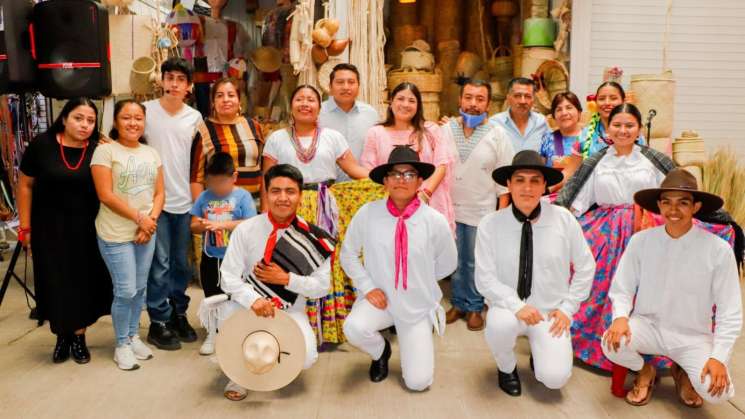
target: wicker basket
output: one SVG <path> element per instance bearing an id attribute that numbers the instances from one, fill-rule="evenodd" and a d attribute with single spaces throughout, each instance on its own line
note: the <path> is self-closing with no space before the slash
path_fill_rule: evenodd
<path id="1" fill-rule="evenodd" d="M 422 99 L 423 113 L 425 120 L 437 122 L 440 118 L 440 97 L 438 92 L 421 92 Z"/>
<path id="2" fill-rule="evenodd" d="M 455 74 L 469 78 L 473 77 L 483 66 L 483 60 L 476 54 L 472 52 L 468 51 L 463 51 L 459 56 L 455 66 Z"/>
<path id="3" fill-rule="evenodd" d="M 401 63 L 401 52 L 415 41 L 421 39 L 427 39 L 427 31 L 425 26 L 421 25 L 404 25 L 393 28 L 393 36 L 392 43 L 388 50 L 388 58 L 387 62 L 393 64 L 394 67 L 399 67 Z"/>
<path id="4" fill-rule="evenodd" d="M 142 95 L 152 93 L 153 87 L 151 80 L 151 76 L 156 69 L 156 62 L 149 56 L 138 57 L 133 63 L 130 78 L 131 93 Z"/>
<path id="5" fill-rule="evenodd" d="M 416 85 L 422 94 L 427 93 L 438 93 L 442 91 L 442 74 L 438 71 L 432 72 L 394 70 L 388 73 L 388 87 L 391 91 L 402 82 L 410 82 Z"/>
<path id="6" fill-rule="evenodd" d="M 675 82 L 671 70 L 662 74 L 656 75 L 649 74 L 645 75 L 631 75 L 630 89 L 635 92 L 638 107 L 642 115 L 646 117 L 650 109 L 656 110 L 656 115 L 652 123 L 651 138 L 666 137 L 672 136 L 674 116 Z"/>
<path id="7" fill-rule="evenodd" d="M 512 53 L 508 47 L 500 46 L 495 48 L 490 59 L 487 61 L 486 66 L 487 70 L 491 75 L 493 77 L 500 80 L 511 78 L 513 73 L 514 61 Z"/>
<path id="8" fill-rule="evenodd" d="M 401 54 L 401 68 L 405 70 L 409 70 L 433 72 L 435 63 L 433 53 L 422 51 L 412 46 L 413 47 L 407 47 Z"/>
<path id="9" fill-rule="evenodd" d="M 672 152 L 673 160 L 680 166 L 689 166 L 696 165 L 703 166 L 706 159 L 706 150 L 704 140 L 699 136 L 697 132 L 688 130 L 682 132 L 680 137 L 676 138 L 672 145 Z"/>
<path id="10" fill-rule="evenodd" d="M 523 50 L 521 70 L 521 76 L 530 78 L 532 74 L 537 71 L 541 64 L 548 60 L 552 60 L 556 58 L 556 52 L 553 48 L 535 47 L 525 48 Z"/>

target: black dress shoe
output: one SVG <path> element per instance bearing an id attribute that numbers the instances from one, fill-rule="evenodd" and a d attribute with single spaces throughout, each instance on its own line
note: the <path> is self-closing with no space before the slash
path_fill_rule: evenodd
<path id="1" fill-rule="evenodd" d="M 513 372 L 508 374 L 498 370 L 498 375 L 499 387 L 506 393 L 511 396 L 521 396 L 521 384 L 519 376 L 517 372 L 517 368 L 515 368 Z"/>
<path id="2" fill-rule="evenodd" d="M 378 360 L 373 360 L 371 364 L 369 372 L 370 380 L 373 382 L 380 382 L 387 378 L 388 374 L 388 362 L 391 355 L 391 350 L 389 342 L 385 339 L 385 345 L 384 350 L 381 356 Z"/>
<path id="3" fill-rule="evenodd" d="M 175 314 L 175 311 L 171 319 L 167 324 L 168 328 L 175 332 L 179 340 L 183 342 L 193 342 L 197 340 L 197 335 L 195 331 L 188 322 L 186 315 L 182 314 Z"/>
<path id="4" fill-rule="evenodd" d="M 71 342 L 71 350 L 72 356 L 75 362 L 79 364 L 85 364 L 89 362 L 91 358 L 89 351 L 87 347 L 84 334 L 79 335 L 73 335 Z"/>
<path id="5" fill-rule="evenodd" d="M 170 330 L 165 324 L 158 322 L 151 322 L 147 339 L 148 342 L 153 345 L 162 350 L 177 350 L 181 348 L 181 345 L 177 336 L 174 331 Z"/>
<path id="6" fill-rule="evenodd" d="M 69 359 L 70 355 L 70 337 L 66 335 L 57 335 L 57 339 L 55 347 L 53 351 L 53 356 L 52 358 L 54 363 L 61 363 Z"/>

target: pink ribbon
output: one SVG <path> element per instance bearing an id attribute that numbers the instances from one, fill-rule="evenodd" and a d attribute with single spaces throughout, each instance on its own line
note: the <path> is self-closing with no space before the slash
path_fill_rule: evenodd
<path id="1" fill-rule="evenodd" d="M 395 249 L 395 289 L 398 289 L 399 279 L 401 273 L 403 289 L 406 290 L 408 286 L 407 278 L 408 274 L 408 267 L 407 263 L 408 257 L 408 235 L 405 221 L 413 215 L 421 205 L 421 202 L 417 196 L 406 206 L 402 212 L 398 210 L 390 198 L 387 201 L 387 208 L 391 215 L 397 218 L 397 222 L 394 239 Z"/>

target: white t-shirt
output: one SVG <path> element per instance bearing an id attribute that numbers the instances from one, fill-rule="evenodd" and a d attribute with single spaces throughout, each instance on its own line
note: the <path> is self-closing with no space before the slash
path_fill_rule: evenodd
<path id="1" fill-rule="evenodd" d="M 298 158 L 287 128 L 276 131 L 270 135 L 263 150 L 263 154 L 277 161 L 277 164 L 290 164 L 298 168 L 303 176 L 304 183 L 314 183 L 321 182 L 336 178 L 336 161 L 349 150 L 348 144 L 342 134 L 332 129 L 326 128 L 321 130 L 315 157 L 308 163 L 302 163 Z M 312 143 L 312 137 L 299 137 L 300 142 L 305 149 Z"/>
<path id="2" fill-rule="evenodd" d="M 91 160 L 91 166 L 97 165 L 110 168 L 112 172 L 112 186 L 114 194 L 131 208 L 141 212 L 148 213 L 152 210 L 158 169 L 161 165 L 161 160 L 155 148 L 142 144 L 134 148 L 124 146 L 117 142 L 112 142 L 97 146 Z M 132 241 L 135 237 L 137 226 L 135 222 L 119 215 L 105 205 L 101 204 L 95 223 L 98 236 L 105 241 L 118 243 Z"/>
<path id="3" fill-rule="evenodd" d="M 175 115 L 168 114 L 161 105 L 158 99 L 145 102 L 146 111 L 145 136 L 148 142 L 163 158 L 163 166 L 166 197 L 164 211 L 175 214 L 183 214 L 188 213 L 192 205 L 192 201 L 190 189 L 190 157 L 192 141 L 198 125 L 202 118 L 199 112 L 186 105 Z"/>

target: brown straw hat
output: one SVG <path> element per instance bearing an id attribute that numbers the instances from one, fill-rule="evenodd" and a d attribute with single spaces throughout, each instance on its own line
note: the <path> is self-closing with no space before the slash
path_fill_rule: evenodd
<path id="1" fill-rule="evenodd" d="M 682 168 L 677 168 L 670 171 L 662 182 L 659 188 L 646 189 L 638 191 L 634 195 L 634 199 L 637 204 L 647 210 L 659 214 L 660 212 L 657 202 L 659 200 L 661 193 L 669 191 L 677 191 L 688 192 L 692 194 L 695 202 L 701 202 L 702 206 L 696 215 L 702 215 L 714 212 L 722 207 L 724 202 L 723 199 L 716 195 L 698 190 L 696 178 L 692 174 Z"/>
<path id="2" fill-rule="evenodd" d="M 272 73 L 277 71 L 280 69 L 282 61 L 282 53 L 277 48 L 271 47 L 259 47 L 251 52 L 250 56 L 250 60 L 259 71 L 263 73 Z"/>
<path id="3" fill-rule="evenodd" d="M 305 362 L 306 350 L 304 337 L 300 328 L 288 314 L 277 309 L 273 318 L 259 317 L 251 310 L 242 309 L 237 311 L 221 325 L 216 341 L 216 351 L 220 367 L 230 379 L 241 386 L 254 391 L 271 391 L 279 389 L 289 384 L 299 375 Z"/>

